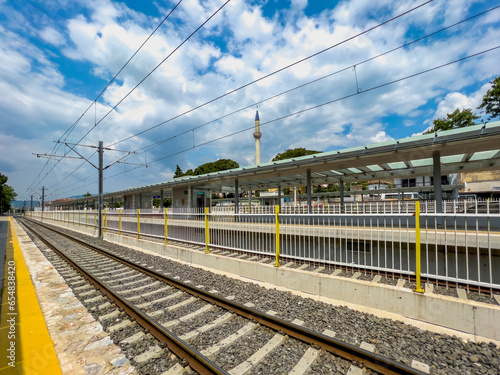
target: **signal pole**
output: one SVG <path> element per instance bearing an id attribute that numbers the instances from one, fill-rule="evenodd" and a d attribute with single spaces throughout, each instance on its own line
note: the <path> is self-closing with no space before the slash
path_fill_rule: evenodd
<path id="1" fill-rule="evenodd" d="M 78 155 L 80 157 L 73 157 L 65 155 L 34 154 L 38 157 L 55 158 L 72 158 L 83 159 L 98 170 L 98 221 L 98 236 L 102 239 L 102 220 L 103 198 L 103 171 L 116 163 L 146 166 L 149 166 L 146 164 L 142 164 L 123 162 L 119 161 L 130 154 L 137 154 L 133 151 L 125 151 L 108 148 L 103 148 L 103 141 L 98 141 L 98 166 L 94 165 L 92 162 L 75 150 L 75 148 L 70 146 L 81 146 L 85 147 L 96 148 L 96 146 L 87 146 L 83 145 L 66 143 L 67 142 L 56 141 L 56 143 L 63 143 Z M 125 154 L 109 165 L 103 168 L 103 160 L 104 150 L 124 152 Z M 44 209 L 44 186 L 42 189 L 42 212 Z"/>

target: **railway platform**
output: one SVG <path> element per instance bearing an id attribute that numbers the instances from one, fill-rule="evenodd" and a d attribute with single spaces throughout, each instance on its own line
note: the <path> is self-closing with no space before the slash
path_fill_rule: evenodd
<path id="1" fill-rule="evenodd" d="M 137 372 L 104 330 L 81 304 L 59 274 L 43 255 L 16 221 L 3 219 L 0 223 L 0 242 L 4 233 L 7 254 L 4 281 L 8 280 L 8 265 L 12 259 L 15 263 L 17 317 L 16 334 L 16 354 L 15 367 L 8 366 L 3 355 L 0 361 L 0 374 L 98 374 L 133 374 Z M 392 306 L 407 304 L 409 299 L 430 301 L 428 313 L 434 313 L 450 306 L 462 312 L 458 319 L 463 319 L 463 328 L 471 324 L 468 314 L 469 309 L 478 320 L 482 311 L 493 315 L 500 308 L 473 301 L 443 296 L 432 296 L 429 289 L 424 295 L 417 295 L 398 286 L 382 285 L 361 280 L 345 280 L 341 277 L 320 275 L 316 272 L 285 267 L 279 269 L 262 262 L 252 262 L 225 255 L 221 252 L 208 254 L 195 250 L 172 245 L 166 246 L 147 240 L 106 234 L 108 240 L 152 254 L 159 255 L 234 278 L 255 283 L 273 289 L 291 291 L 300 296 L 306 297 L 403 322 L 429 331 L 457 336 L 466 340 L 500 344 L 500 339 L 487 334 L 469 333 L 430 323 L 406 313 L 393 313 L 400 310 Z M 7 352 L 4 342 L 9 328 L 6 315 L 9 308 L 5 286 L 2 300 L 1 353 Z M 347 294 L 352 294 L 357 287 L 359 296 L 365 292 L 373 304 L 362 306 L 349 301 Z M 342 291 L 338 299 L 333 299 L 328 290 Z M 478 324 L 472 328 L 486 333 L 487 329 Z M 343 302 L 340 296 L 346 294 Z"/>
<path id="2" fill-rule="evenodd" d="M 5 270 L 2 274 L 4 283 L 2 297 L 0 337 L 0 375 L 15 374 L 41 375 L 74 374 L 134 374 L 135 370 L 112 342 L 102 328 L 79 302 L 61 277 L 54 268 L 45 258 L 21 227 L 9 217 L 0 217 L 0 247 L 5 253 Z"/>
<path id="3" fill-rule="evenodd" d="M 1 246 L 1 256 L 5 261 L 1 263 L 4 269 L 3 276 L 0 335 L 1 340 L 0 374 L 61 374 L 59 362 L 40 307 L 34 287 L 31 280 L 30 274 L 19 244 L 19 239 L 10 219 L 6 217 L 0 217 Z"/>

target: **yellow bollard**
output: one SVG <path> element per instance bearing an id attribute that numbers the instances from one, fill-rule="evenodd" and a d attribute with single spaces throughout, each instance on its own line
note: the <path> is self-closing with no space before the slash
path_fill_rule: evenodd
<path id="1" fill-rule="evenodd" d="M 88 210 L 89 209 L 85 210 L 85 226 L 87 229 L 88 225 Z"/>
<path id="2" fill-rule="evenodd" d="M 164 219 L 165 235 L 165 244 L 168 244 L 168 239 L 167 241 L 168 233 L 167 216 L 167 209 L 165 206 L 164 211 Z"/>
<path id="3" fill-rule="evenodd" d="M 276 235 L 275 233 L 276 239 L 275 245 L 276 249 L 276 254 L 275 267 L 279 267 L 280 265 L 279 261 L 280 251 L 280 240 L 279 235 L 280 237 L 279 212 L 279 205 L 275 205 L 275 213 L 276 231 Z"/>
<path id="4" fill-rule="evenodd" d="M 205 207 L 205 233 L 206 251 L 207 255 L 209 252 L 209 222 L 208 218 L 209 208 L 207 207 Z"/>
<path id="5" fill-rule="evenodd" d="M 140 209 L 138 209 L 137 212 L 137 238 L 140 239 Z"/>
<path id="6" fill-rule="evenodd" d="M 416 272 L 415 270 L 416 278 L 416 287 L 414 291 L 422 294 L 425 290 L 421 288 L 421 252 L 420 229 L 420 202 L 416 200 L 415 205 L 415 221 L 416 255 Z"/>
<path id="7" fill-rule="evenodd" d="M 122 233 L 122 209 L 119 209 L 119 235 L 123 234 Z"/>

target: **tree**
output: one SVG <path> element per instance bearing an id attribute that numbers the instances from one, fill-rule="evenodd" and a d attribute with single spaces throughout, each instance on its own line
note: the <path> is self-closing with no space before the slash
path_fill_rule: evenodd
<path id="1" fill-rule="evenodd" d="M 178 164 L 176 167 L 175 175 L 174 173 L 173 179 L 174 178 L 175 178 L 183 176 L 184 174 L 182 170 L 179 166 Z"/>
<path id="2" fill-rule="evenodd" d="M 177 164 L 177 168 L 174 177 L 191 176 L 200 175 L 215 172 L 226 170 L 230 169 L 239 168 L 239 164 L 231 159 L 219 159 L 218 161 L 206 163 L 199 166 L 194 170 L 190 169 L 183 173 L 181 168 Z"/>
<path id="3" fill-rule="evenodd" d="M 487 92 L 484 96 L 482 103 L 477 109 L 481 109 L 485 108 L 485 112 L 490 115 L 489 120 L 500 116 L 500 76 L 489 82 L 493 85 Z"/>
<path id="4" fill-rule="evenodd" d="M 462 110 L 457 109 L 452 113 L 448 113 L 446 119 L 437 119 L 433 121 L 434 127 L 423 133 L 425 134 L 432 133 L 438 131 L 448 130 L 465 127 L 469 126 L 474 125 L 474 121 L 480 117 L 475 115 L 470 108 Z"/>
<path id="5" fill-rule="evenodd" d="M 279 153 L 271 160 L 274 161 L 283 160 L 298 157 L 314 154 L 323 152 L 322 151 L 308 150 L 304 148 L 296 148 L 294 149 L 288 149 L 284 152 L 283 153 Z"/>
<path id="6" fill-rule="evenodd" d="M 89 197 L 93 195 L 89 192 L 88 192 L 84 194 L 83 193 L 83 197 Z"/>
<path id="7" fill-rule="evenodd" d="M 216 172 L 230 169 L 239 168 L 239 164 L 231 159 L 219 159 L 218 161 L 203 164 L 197 167 L 194 171 L 194 175 L 199 175 Z"/>
<path id="8" fill-rule="evenodd" d="M 7 180 L 8 182 L 8 177 L 0 173 L 0 214 L 2 213 L 10 210 L 10 202 L 14 200 L 17 196 L 17 195 L 12 187 L 6 184 Z"/>

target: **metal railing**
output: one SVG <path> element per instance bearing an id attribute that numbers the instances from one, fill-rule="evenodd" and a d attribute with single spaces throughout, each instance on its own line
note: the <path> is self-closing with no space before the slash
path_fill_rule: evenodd
<path id="1" fill-rule="evenodd" d="M 408 277 L 419 276 L 448 285 L 461 284 L 479 289 L 500 290 L 500 207 L 498 201 L 452 201 L 443 203 L 442 213 L 438 213 L 434 202 L 403 201 L 399 202 L 375 202 L 317 207 L 282 207 L 281 213 L 277 207 L 240 206 L 236 214 L 234 207 L 220 207 L 189 209 L 105 210 L 103 214 L 103 231 L 146 238 L 156 238 L 165 242 L 176 241 L 199 246 L 206 251 L 223 250 L 274 260 L 276 267 L 285 262 L 294 268 L 304 264 L 365 274 L 374 273 L 390 277 Z M 97 211 L 44 211 L 42 219 L 92 228 L 96 228 Z M 41 219 L 42 212 L 33 212 L 32 217 Z"/>

